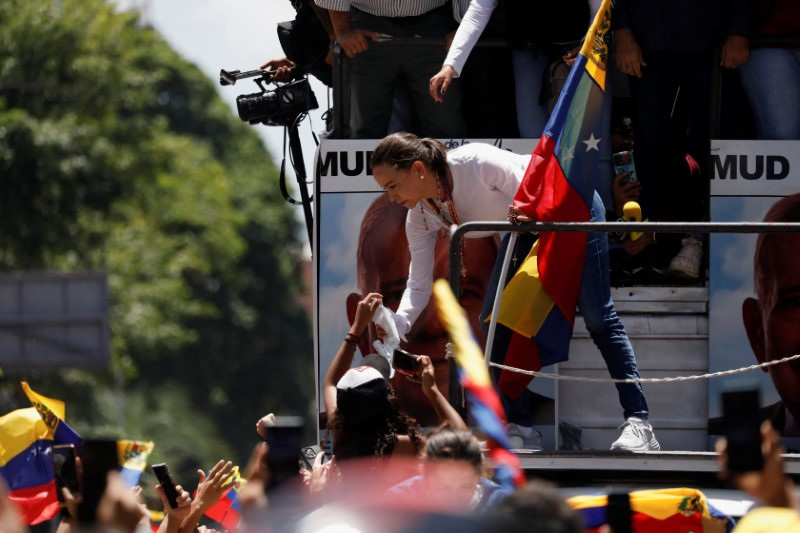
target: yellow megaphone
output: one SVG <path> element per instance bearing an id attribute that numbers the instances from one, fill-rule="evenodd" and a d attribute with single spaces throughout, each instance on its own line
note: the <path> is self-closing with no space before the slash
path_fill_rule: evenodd
<path id="1" fill-rule="evenodd" d="M 627 201 L 623 207 L 623 219 L 628 222 L 641 222 L 642 218 L 641 207 L 636 201 Z M 643 234 L 643 232 L 630 232 L 630 238 L 634 241 L 638 240 Z"/>

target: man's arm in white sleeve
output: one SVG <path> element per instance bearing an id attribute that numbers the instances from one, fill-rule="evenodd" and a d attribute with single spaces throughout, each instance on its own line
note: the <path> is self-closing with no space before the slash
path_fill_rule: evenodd
<path id="1" fill-rule="evenodd" d="M 451 65 L 454 71 L 454 77 L 459 77 L 468 58 L 477 41 L 484 30 L 499 0 L 472 0 L 457 30 L 443 65 Z"/>

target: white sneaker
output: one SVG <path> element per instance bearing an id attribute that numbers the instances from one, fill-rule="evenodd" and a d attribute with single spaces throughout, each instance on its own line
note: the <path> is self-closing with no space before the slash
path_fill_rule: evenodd
<path id="1" fill-rule="evenodd" d="M 507 428 L 507 433 L 510 445 L 512 449 L 522 449 L 534 451 L 543 451 L 541 440 L 542 436 L 540 432 L 529 426 L 524 426 L 513 423 L 508 423 Z"/>
<path id="2" fill-rule="evenodd" d="M 649 422 L 636 417 L 629 417 L 623 425 L 618 428 L 623 430 L 621 435 L 612 445 L 610 450 L 615 451 L 644 452 L 651 451 L 660 451 L 660 446 L 654 435 L 653 429 Z"/>
<path id="3" fill-rule="evenodd" d="M 687 237 L 681 241 L 682 247 L 676 256 L 671 261 L 668 268 L 669 273 L 676 276 L 691 279 L 698 279 L 700 275 L 700 270 L 703 254 L 702 242 L 694 237 Z"/>

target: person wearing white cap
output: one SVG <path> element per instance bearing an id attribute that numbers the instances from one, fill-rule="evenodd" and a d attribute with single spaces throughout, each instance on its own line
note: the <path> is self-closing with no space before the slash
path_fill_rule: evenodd
<path id="1" fill-rule="evenodd" d="M 328 417 L 328 428 L 331 432 L 334 444 L 334 456 L 339 460 L 358 457 L 401 455 L 416 456 L 424 444 L 424 438 L 416 421 L 397 407 L 397 398 L 389 382 L 391 371 L 388 359 L 374 353 L 365 357 L 361 366 L 351 368 L 359 336 L 370 323 L 382 302 L 382 296 L 377 293 L 370 293 L 359 302 L 352 325 L 330 366 L 323 382 L 323 399 Z M 433 366 L 429 357 L 420 354 L 418 358 L 420 368 L 417 375 L 424 393 L 431 401 L 433 407 L 441 419 L 460 429 L 467 429 L 466 424 L 437 388 L 434 377 Z"/>

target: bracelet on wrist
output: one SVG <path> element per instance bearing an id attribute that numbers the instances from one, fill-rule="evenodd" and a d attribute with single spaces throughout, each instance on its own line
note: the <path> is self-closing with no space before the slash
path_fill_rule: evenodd
<path id="1" fill-rule="evenodd" d="M 345 342 L 354 346 L 357 345 L 359 337 L 356 335 L 352 333 L 347 333 L 344 339 Z"/>

